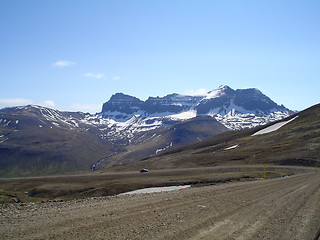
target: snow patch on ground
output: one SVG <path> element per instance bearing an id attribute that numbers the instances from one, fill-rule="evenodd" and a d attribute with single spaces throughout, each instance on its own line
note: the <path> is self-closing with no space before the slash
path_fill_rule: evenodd
<path id="1" fill-rule="evenodd" d="M 228 150 L 233 149 L 239 147 L 238 143 L 237 145 L 236 145 L 229 147 L 228 147 L 223 150 Z"/>
<path id="2" fill-rule="evenodd" d="M 7 138 L 1 141 L 0 140 L 0 144 L 3 143 L 9 139 Z"/>
<path id="3" fill-rule="evenodd" d="M 188 188 L 192 185 L 186 185 L 182 186 L 178 186 L 162 187 L 146 188 L 137 190 L 124 193 L 118 194 L 121 195 L 140 194 L 147 193 L 161 192 L 168 191 L 172 191 L 187 188 Z"/>
<path id="4" fill-rule="evenodd" d="M 260 135 L 276 131 L 277 130 L 283 126 L 296 119 L 298 116 L 295 117 L 287 121 L 285 121 L 277 123 L 274 124 L 255 133 L 251 135 L 254 136 Z"/>
<path id="5" fill-rule="evenodd" d="M 60 126 L 58 123 L 54 122 L 51 123 L 57 127 L 61 127 Z"/>
<path id="6" fill-rule="evenodd" d="M 172 141 L 169 145 L 161 149 L 157 149 L 156 151 L 156 155 L 157 154 L 168 149 L 168 148 L 173 146 L 173 145 Z"/>

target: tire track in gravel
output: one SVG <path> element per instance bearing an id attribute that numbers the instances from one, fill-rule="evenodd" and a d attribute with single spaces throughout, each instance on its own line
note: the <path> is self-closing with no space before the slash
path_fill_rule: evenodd
<path id="1" fill-rule="evenodd" d="M 304 203 L 312 198 L 312 202 L 315 203 L 320 199 L 316 197 L 320 194 L 319 190 L 320 188 L 319 177 L 316 182 L 306 183 L 301 183 L 296 186 L 292 186 L 292 189 L 281 190 L 281 194 L 274 194 L 268 195 L 264 201 L 259 201 L 264 198 L 257 199 L 252 206 L 247 206 L 215 223 L 213 226 L 208 229 L 202 231 L 192 239 L 212 239 L 213 235 L 215 239 L 269 239 L 271 235 L 277 237 L 272 239 L 312 239 L 313 235 L 307 236 L 304 231 L 294 231 L 289 223 L 296 216 L 295 212 L 299 212 L 306 207 Z M 266 226 L 274 221 L 271 219 L 276 219 L 273 228 L 273 233 L 270 233 L 270 227 Z M 264 234 L 259 233 L 260 229 L 264 229 Z M 300 221 L 295 221 L 295 225 L 299 224 Z M 304 191 L 309 187 L 309 192 Z M 283 212 L 279 217 L 279 212 Z M 250 218 L 244 217 L 246 216 L 250 216 Z M 252 234 L 256 232 L 260 234 Z M 320 210 L 320 207 L 315 208 Z"/>

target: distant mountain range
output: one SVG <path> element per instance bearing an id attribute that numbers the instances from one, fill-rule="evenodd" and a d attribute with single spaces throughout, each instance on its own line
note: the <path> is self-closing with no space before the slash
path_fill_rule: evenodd
<path id="1" fill-rule="evenodd" d="M 277 104 L 257 89 L 242 89 L 234 90 L 227 86 L 221 86 L 217 89 L 209 92 L 203 96 L 191 96 L 175 94 L 170 94 L 163 97 L 149 97 L 146 101 L 142 101 L 138 98 L 120 93 L 113 95 L 108 102 L 104 103 L 100 115 L 105 118 L 112 119 L 118 122 L 125 122 L 134 117 L 144 121 L 148 125 L 153 125 L 150 123 L 156 119 L 161 120 L 183 120 L 192 118 L 198 116 L 208 116 L 213 117 L 230 129 L 238 129 L 249 128 L 286 117 L 294 113 L 282 105 Z"/>
<path id="2" fill-rule="evenodd" d="M 164 97 L 149 97 L 146 101 L 142 101 L 138 98 L 120 93 L 115 94 L 104 104 L 100 113 L 92 114 L 77 112 L 63 112 L 39 106 L 25 106 L 0 109 L 0 176 L 25 176 L 49 174 L 56 174 L 66 172 L 75 172 L 98 169 L 102 166 L 111 166 L 118 163 L 134 161 L 157 154 L 171 148 L 201 141 L 211 136 L 230 130 L 250 128 L 287 117 L 294 112 L 276 103 L 256 89 L 248 89 L 234 90 L 227 86 L 221 86 L 217 89 L 209 92 L 203 96 L 190 96 L 175 94 L 171 94 Z"/>

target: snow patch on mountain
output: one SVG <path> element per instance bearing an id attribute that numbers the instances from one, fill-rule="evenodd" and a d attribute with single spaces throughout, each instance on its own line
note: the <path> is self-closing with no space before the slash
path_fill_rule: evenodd
<path id="1" fill-rule="evenodd" d="M 168 149 L 169 148 L 173 146 L 173 145 L 172 141 L 171 143 L 166 146 L 166 147 L 159 149 L 157 149 L 155 153 L 157 154 Z"/>
<path id="2" fill-rule="evenodd" d="M 235 146 L 228 147 L 223 150 L 229 150 L 239 147 L 239 145 L 233 145 Z"/>
<path id="3" fill-rule="evenodd" d="M 285 125 L 291 122 L 292 121 L 293 121 L 297 118 L 299 117 L 297 116 L 287 121 L 284 121 L 276 123 L 255 133 L 251 136 L 253 136 L 261 135 L 273 132 L 279 129 Z"/>
<path id="4" fill-rule="evenodd" d="M 291 114 L 287 113 L 284 113 L 280 112 L 274 113 L 268 114 L 270 115 L 262 116 L 256 115 L 252 113 L 242 114 L 244 113 L 235 113 L 235 111 L 230 111 L 230 112 L 224 115 L 219 114 L 213 115 L 211 116 L 216 118 L 216 120 L 223 124 L 227 127 L 232 130 L 237 130 L 256 127 L 257 126 L 264 125 L 270 122 L 282 119 L 289 116 Z"/>
<path id="5" fill-rule="evenodd" d="M 197 116 L 197 114 L 196 110 L 188 110 L 190 111 L 182 112 L 177 114 L 169 115 L 166 117 L 176 120 L 187 120 L 193 118 Z"/>
<path id="6" fill-rule="evenodd" d="M 8 138 L 4 138 L 6 139 L 0 141 L 0 144 L 3 143 L 8 140 Z"/>
<path id="7" fill-rule="evenodd" d="M 217 89 L 209 92 L 207 93 L 204 99 L 211 99 L 220 97 L 226 94 L 225 91 L 228 87 L 229 86 L 223 85 L 221 86 Z"/>

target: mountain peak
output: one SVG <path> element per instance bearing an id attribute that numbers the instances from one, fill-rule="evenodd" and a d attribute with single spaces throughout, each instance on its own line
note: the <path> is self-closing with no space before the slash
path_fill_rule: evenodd
<path id="1" fill-rule="evenodd" d="M 206 97 L 204 98 L 207 99 L 211 99 L 220 97 L 224 95 L 231 94 L 235 91 L 228 86 L 226 85 L 220 85 L 222 86 L 218 86 L 220 87 L 216 89 L 209 92 L 208 93 Z"/>
<path id="2" fill-rule="evenodd" d="M 142 101 L 138 98 L 127 94 L 121 93 L 123 92 L 119 92 L 111 96 L 111 97 L 109 101 L 113 101 L 117 100 L 116 101 L 120 99 L 120 100 L 131 101 L 140 101 L 140 102 Z"/>
<path id="3" fill-rule="evenodd" d="M 109 112 L 125 113 L 125 115 L 122 114 L 118 115 L 121 119 L 126 120 L 128 116 L 124 116 L 127 114 L 133 114 L 139 109 L 140 109 L 144 102 L 139 99 L 139 98 L 121 93 L 117 93 L 113 95 L 112 96 L 109 101 L 103 104 L 102 110 L 103 116 L 109 117 Z"/>
<path id="4" fill-rule="evenodd" d="M 221 85 L 217 88 L 223 90 L 231 89 L 229 86 L 225 85 Z"/>

